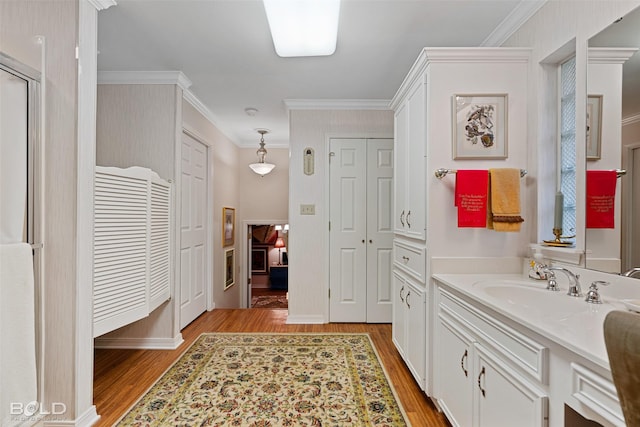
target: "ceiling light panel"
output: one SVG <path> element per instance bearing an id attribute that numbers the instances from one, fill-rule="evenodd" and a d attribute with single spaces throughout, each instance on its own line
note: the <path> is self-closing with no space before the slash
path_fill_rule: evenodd
<path id="1" fill-rule="evenodd" d="M 263 0 L 276 52 L 280 57 L 319 56 L 332 55 L 336 49 L 340 4 L 340 0 Z"/>

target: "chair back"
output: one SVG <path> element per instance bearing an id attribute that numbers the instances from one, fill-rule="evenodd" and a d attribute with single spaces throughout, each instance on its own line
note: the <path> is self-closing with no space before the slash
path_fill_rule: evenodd
<path id="1" fill-rule="evenodd" d="M 618 395 L 627 427 L 640 427 L 640 314 L 624 311 L 613 311 L 607 314 L 604 323 L 604 337 L 613 379 Z"/>

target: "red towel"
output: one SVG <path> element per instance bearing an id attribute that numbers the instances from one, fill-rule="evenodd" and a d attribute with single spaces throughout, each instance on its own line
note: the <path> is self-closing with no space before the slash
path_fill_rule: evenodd
<path id="1" fill-rule="evenodd" d="M 456 176 L 455 201 L 455 205 L 458 209 L 458 227 L 477 227 L 486 228 L 488 184 L 488 170 L 458 170 Z"/>
<path id="2" fill-rule="evenodd" d="M 614 228 L 614 212 L 617 177 L 616 171 L 588 170 L 586 176 L 586 198 L 587 202 L 586 211 L 586 228 Z"/>

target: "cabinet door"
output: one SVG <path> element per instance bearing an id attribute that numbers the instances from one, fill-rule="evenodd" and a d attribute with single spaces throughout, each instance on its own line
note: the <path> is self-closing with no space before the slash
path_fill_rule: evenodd
<path id="1" fill-rule="evenodd" d="M 472 425 L 472 404 L 473 368 L 473 347 L 470 338 L 452 323 L 440 315 L 437 323 L 435 348 L 438 366 L 434 371 L 438 402 L 441 408 L 453 426 L 467 427 Z"/>
<path id="2" fill-rule="evenodd" d="M 426 182 L 425 177 L 426 161 L 425 157 L 426 149 L 426 125 L 427 121 L 426 100 L 426 85 L 424 77 L 416 81 L 409 94 L 407 100 L 409 110 L 408 125 L 407 170 L 407 182 L 405 186 L 405 203 L 407 211 L 405 218 L 405 229 L 408 236 L 424 240 L 425 236 L 426 206 Z"/>
<path id="3" fill-rule="evenodd" d="M 407 289 L 404 278 L 395 271 L 393 272 L 392 299 L 393 303 L 392 308 L 392 340 L 400 353 L 404 358 L 405 354 L 405 347 L 406 325 L 405 319 L 406 315 L 405 300 Z"/>
<path id="4" fill-rule="evenodd" d="M 420 387 L 424 390 L 425 385 L 426 355 L 426 317 L 425 308 L 426 304 L 425 291 L 421 288 L 407 281 L 405 281 L 408 290 L 405 297 L 406 317 L 406 341 L 405 345 L 406 351 L 406 362 L 413 375 Z"/>
<path id="5" fill-rule="evenodd" d="M 474 425 L 478 427 L 498 427 L 502 426 L 541 427 L 547 425 L 548 411 L 548 400 L 547 396 L 503 363 L 481 345 L 476 344 L 474 396 L 476 404 Z"/>
<path id="6" fill-rule="evenodd" d="M 395 129 L 394 154 L 394 231 L 399 234 L 403 234 L 405 230 L 405 218 L 407 210 L 405 200 L 406 194 L 406 190 L 408 159 L 407 155 L 408 135 L 408 110 L 406 102 L 399 107 L 395 114 Z"/>

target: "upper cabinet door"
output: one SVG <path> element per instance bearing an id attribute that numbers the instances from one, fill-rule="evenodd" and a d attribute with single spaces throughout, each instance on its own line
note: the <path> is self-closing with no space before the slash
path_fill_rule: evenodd
<path id="1" fill-rule="evenodd" d="M 407 210 L 405 218 L 405 232 L 407 236 L 421 240 L 425 240 L 426 192 L 425 174 L 426 170 L 426 125 L 427 121 L 426 110 L 426 85 L 424 75 L 415 82 L 407 97 L 408 115 L 407 175 L 405 202 Z"/>
<path id="2" fill-rule="evenodd" d="M 395 190 L 394 229 L 395 233 L 403 236 L 421 240 L 425 240 L 426 185 L 425 187 L 426 151 L 426 86 L 424 77 L 417 79 L 408 92 L 406 98 L 397 106 L 395 116 L 395 165 L 394 174 Z"/>
<path id="3" fill-rule="evenodd" d="M 397 234 L 404 234 L 406 225 L 405 218 L 407 210 L 406 204 L 407 182 L 408 122 L 408 111 L 407 102 L 401 104 L 395 114 L 394 167 L 394 232 Z"/>

